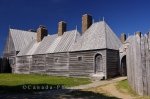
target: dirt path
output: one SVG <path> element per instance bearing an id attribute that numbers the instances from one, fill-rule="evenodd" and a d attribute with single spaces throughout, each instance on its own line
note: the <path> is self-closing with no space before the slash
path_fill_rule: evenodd
<path id="1" fill-rule="evenodd" d="M 69 89 L 86 89 L 93 88 L 104 85 L 113 83 L 127 79 L 127 77 L 119 77 L 117 78 L 112 79 L 108 80 L 96 81 L 95 81 L 92 83 L 86 85 L 82 85 L 68 88 Z"/>
<path id="2" fill-rule="evenodd" d="M 97 93 L 104 94 L 108 96 L 113 96 L 120 99 L 132 99 L 136 97 L 133 97 L 127 93 L 123 93 L 117 90 L 116 86 L 117 82 L 123 80 L 127 78 L 120 77 L 120 78 L 115 79 L 108 81 L 105 82 L 104 80 L 105 84 L 104 84 L 101 82 L 102 85 L 91 88 L 86 89 L 82 89 L 86 91 L 91 91 Z"/>
<path id="3" fill-rule="evenodd" d="M 105 86 L 103 86 L 100 88 L 113 96 L 118 97 L 116 98 L 127 99 L 133 99 L 133 97 L 125 93 L 122 93 L 117 90 L 115 85 L 117 84 L 115 83 L 111 83 L 113 84 L 109 84 Z"/>

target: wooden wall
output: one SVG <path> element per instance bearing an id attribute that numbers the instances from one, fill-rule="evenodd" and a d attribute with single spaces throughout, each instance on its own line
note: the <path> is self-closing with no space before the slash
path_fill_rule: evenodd
<path id="1" fill-rule="evenodd" d="M 9 32 L 8 38 L 7 36 L 5 47 L 4 45 L 3 58 L 4 58 L 3 61 L 3 68 L 2 72 L 10 72 L 8 73 L 13 72 L 14 72 L 15 64 L 14 64 L 9 63 L 13 61 L 13 63 L 15 62 L 16 54 L 16 52 L 14 44 L 10 33 Z"/>
<path id="2" fill-rule="evenodd" d="M 31 60 L 30 62 L 32 56 L 20 56 L 16 58 L 16 65 L 14 67 L 14 71 L 12 72 L 17 73 L 23 74 L 21 73 L 25 74 L 29 74 L 30 72 L 30 68 L 31 62 L 30 64 Z"/>
<path id="3" fill-rule="evenodd" d="M 30 73 L 35 73 L 44 74 L 45 72 L 46 59 L 45 58 L 46 55 L 33 55 L 32 58 L 30 69 Z"/>
<path id="4" fill-rule="evenodd" d="M 69 53 L 57 53 L 53 54 L 47 54 L 46 57 L 46 73 L 50 75 L 65 76 L 69 76 Z"/>
<path id="5" fill-rule="evenodd" d="M 70 57 L 69 62 L 70 60 L 69 69 L 69 75 L 72 76 L 91 76 L 89 75 L 94 74 L 95 59 L 95 55 L 97 54 L 101 54 L 103 59 L 103 63 L 102 63 L 104 75 L 106 76 L 106 50 L 99 50 L 95 51 L 88 51 L 76 52 L 72 52 L 70 53 Z M 83 60 L 82 61 L 78 61 L 78 57 L 83 57 Z"/>
<path id="6" fill-rule="evenodd" d="M 11 73 L 11 71 L 12 71 L 9 63 L 9 59 L 2 57 L 4 58 L 0 58 L 0 73 Z"/>
<path id="7" fill-rule="evenodd" d="M 143 95 L 150 95 L 150 36 L 148 35 L 142 36 L 141 38 L 137 35 L 135 35 L 131 41 L 130 40 L 129 45 L 126 51 L 127 53 L 126 58 L 127 56 L 127 71 L 128 81 L 131 86 L 138 94 Z"/>
<path id="8" fill-rule="evenodd" d="M 97 54 L 101 54 L 102 56 L 102 61 L 101 66 L 106 80 L 107 78 L 108 77 L 112 77 L 116 75 L 118 71 L 117 72 L 117 68 L 119 60 L 119 56 L 118 51 L 103 49 L 101 50 L 82 51 L 63 53 L 55 53 L 39 55 L 27 56 L 17 57 L 16 62 L 16 68 L 15 73 L 35 73 L 52 75 L 59 76 L 66 76 L 85 77 L 90 77 L 94 74 L 95 64 L 95 57 Z M 77 59 L 82 56 L 82 60 Z M 111 63 L 108 63 L 109 62 Z M 107 75 L 108 73 L 108 76 Z"/>
<path id="9" fill-rule="evenodd" d="M 107 52 L 107 78 L 111 78 L 116 76 L 119 75 L 119 60 L 120 62 L 119 55 L 119 51 L 118 50 L 114 50 L 108 49 Z"/>
<path id="10" fill-rule="evenodd" d="M 2 58 L 0 58 L 0 74 L 2 71 L 2 67 L 3 69 L 2 64 Z"/>

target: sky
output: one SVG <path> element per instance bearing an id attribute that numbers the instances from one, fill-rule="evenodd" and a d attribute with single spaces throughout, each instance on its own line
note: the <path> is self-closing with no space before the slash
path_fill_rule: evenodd
<path id="1" fill-rule="evenodd" d="M 67 30 L 71 30 L 76 28 L 76 26 L 78 27 L 78 31 L 81 31 L 81 19 L 82 15 L 86 13 L 92 15 L 95 23 L 96 22 L 100 21 L 104 18 L 106 22 L 112 29 L 117 35 L 119 37 L 121 32 L 122 33 L 126 33 L 127 35 L 131 35 L 135 33 L 136 31 L 140 31 L 143 33 L 147 33 L 150 29 L 150 0 L 0 0 L 0 56 L 2 52 L 3 51 L 5 42 L 9 32 L 9 28 L 25 30 L 33 29 L 35 30 L 40 26 L 38 25 L 43 25 L 47 27 L 49 34 L 53 34 L 57 32 L 57 26 L 58 22 L 63 20 L 67 22 Z"/>

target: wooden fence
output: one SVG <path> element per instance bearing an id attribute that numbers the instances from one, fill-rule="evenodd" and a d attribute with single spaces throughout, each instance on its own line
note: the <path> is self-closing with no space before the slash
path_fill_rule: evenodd
<path id="1" fill-rule="evenodd" d="M 140 95 L 149 95 L 150 97 L 150 34 L 146 34 L 148 35 L 141 36 L 141 37 L 138 35 L 133 36 L 131 40 L 129 42 L 128 48 L 126 50 L 127 66 L 127 71 L 128 81 L 132 88 Z"/>
<path id="2" fill-rule="evenodd" d="M 11 66 L 10 68 L 9 60 L 6 58 L 0 58 L 0 73 L 11 73 Z"/>
<path id="3" fill-rule="evenodd" d="M 2 71 L 2 58 L 0 58 L 0 74 Z"/>

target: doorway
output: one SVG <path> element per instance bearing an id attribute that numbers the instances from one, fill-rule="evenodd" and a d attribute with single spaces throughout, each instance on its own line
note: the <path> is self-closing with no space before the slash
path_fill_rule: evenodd
<path id="1" fill-rule="evenodd" d="M 122 57 L 121 62 L 121 75 L 123 76 L 127 76 L 127 68 L 126 59 L 126 55 Z"/>
<path id="2" fill-rule="evenodd" d="M 102 65 L 103 67 L 102 62 L 102 55 L 100 54 L 96 54 L 95 57 L 95 65 L 94 72 L 95 74 L 99 73 L 103 71 L 103 69 Z"/>

